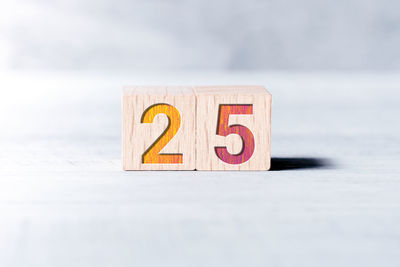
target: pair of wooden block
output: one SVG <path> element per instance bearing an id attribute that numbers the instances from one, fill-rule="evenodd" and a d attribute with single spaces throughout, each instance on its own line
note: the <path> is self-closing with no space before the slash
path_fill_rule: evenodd
<path id="1" fill-rule="evenodd" d="M 134 86 L 124 88 L 122 100 L 123 134 L 123 170 L 269 170 L 270 164 L 271 96 L 263 86 L 207 86 L 191 87 Z"/>

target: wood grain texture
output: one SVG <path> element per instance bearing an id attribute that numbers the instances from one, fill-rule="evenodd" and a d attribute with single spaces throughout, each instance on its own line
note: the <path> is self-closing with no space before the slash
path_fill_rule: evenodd
<path id="1" fill-rule="evenodd" d="M 124 170 L 194 170 L 195 166 L 195 96 L 191 87 L 142 86 L 124 87 L 122 100 L 123 134 L 123 154 L 122 158 Z M 175 112 L 169 117 L 165 114 L 169 112 Z M 152 151 L 156 151 L 155 155 L 148 155 Z M 160 154 L 157 153 L 161 149 Z"/>
<path id="2" fill-rule="evenodd" d="M 271 154 L 270 150 L 271 112 L 271 96 L 265 88 L 261 86 L 201 86 L 195 88 L 197 100 L 197 122 L 196 145 L 196 169 L 201 170 L 268 170 L 270 167 L 270 162 Z M 226 147 L 230 154 L 240 154 L 246 141 L 244 137 L 243 139 L 237 134 L 230 134 L 225 137 L 217 134 L 218 118 L 221 105 L 231 105 L 251 105 L 252 109 L 252 114 L 233 114 L 229 116 L 228 125 L 241 125 L 246 127 L 250 130 L 254 137 L 254 151 L 248 160 L 240 164 L 233 164 L 222 161 L 217 155 L 216 147 Z"/>

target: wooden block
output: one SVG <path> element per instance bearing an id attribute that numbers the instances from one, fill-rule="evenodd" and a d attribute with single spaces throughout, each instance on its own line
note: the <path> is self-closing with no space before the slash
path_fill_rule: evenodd
<path id="1" fill-rule="evenodd" d="M 196 145 L 196 170 L 268 170 L 270 165 L 271 96 L 263 86 L 200 86 L 202 87 L 194 87 L 197 99 L 197 122 Z"/>
<path id="2" fill-rule="evenodd" d="M 135 86 L 137 87 L 124 87 L 122 100 L 123 132 L 123 156 L 123 170 L 195 170 L 195 111 L 196 101 L 194 91 L 189 87 Z"/>

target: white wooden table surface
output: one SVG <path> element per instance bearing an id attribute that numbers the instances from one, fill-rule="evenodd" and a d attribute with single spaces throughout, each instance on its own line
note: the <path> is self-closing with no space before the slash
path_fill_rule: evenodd
<path id="1" fill-rule="evenodd" d="M 380 266 L 400 266 L 400 73 L 202 73 L 161 73 L 157 74 L 119 73 L 4 73 L 0 77 L 0 266 L 172 266 Z M 268 87 L 273 96 L 272 133 L 272 172 L 125 172 L 121 170 L 120 106 L 121 86 L 128 84 L 261 84 Z"/>

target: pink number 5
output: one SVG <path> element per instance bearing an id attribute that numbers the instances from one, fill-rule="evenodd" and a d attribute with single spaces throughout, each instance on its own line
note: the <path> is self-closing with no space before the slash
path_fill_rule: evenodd
<path id="1" fill-rule="evenodd" d="M 215 151 L 217 156 L 223 161 L 230 164 L 240 164 L 248 161 L 251 157 L 254 151 L 255 146 L 254 143 L 254 137 L 251 131 L 246 127 L 242 125 L 233 125 L 229 126 L 229 115 L 234 114 L 253 114 L 253 105 L 231 105 L 221 104 L 219 107 L 218 121 L 217 130 L 217 135 L 226 136 L 230 134 L 238 134 L 241 138 L 243 143 L 241 152 L 237 154 L 231 154 L 228 152 L 226 147 L 215 147 Z"/>

